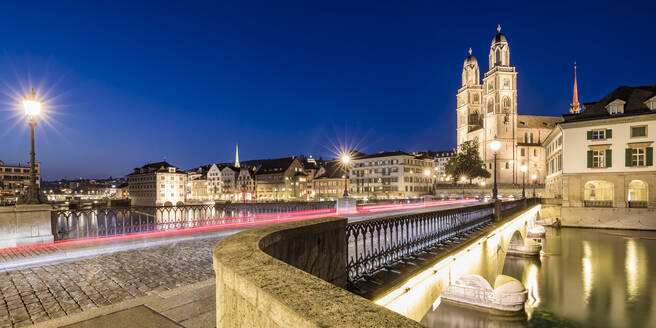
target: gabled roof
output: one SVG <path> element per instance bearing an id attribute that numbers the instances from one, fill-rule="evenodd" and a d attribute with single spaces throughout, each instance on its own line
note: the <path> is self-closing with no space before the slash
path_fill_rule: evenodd
<path id="1" fill-rule="evenodd" d="M 324 167 L 325 172 L 316 178 L 316 179 L 329 178 L 341 178 L 346 174 L 343 166 L 340 161 L 336 160 L 331 160 L 333 161 L 327 161 L 323 167 Z"/>
<path id="2" fill-rule="evenodd" d="M 297 157 L 289 157 L 274 159 L 262 160 L 260 168 L 256 171 L 255 175 L 281 173 L 287 170 L 292 164 Z"/>
<path id="3" fill-rule="evenodd" d="M 127 175 L 137 174 L 141 174 L 140 170 L 141 172 L 143 169 L 143 173 L 162 172 L 168 172 L 169 168 L 175 168 L 176 173 L 185 173 L 178 168 L 165 161 L 161 161 L 163 162 L 149 163 L 139 168 L 135 168 L 133 172 Z"/>
<path id="4" fill-rule="evenodd" d="M 584 110 L 578 114 L 566 114 L 562 116 L 566 122 L 601 119 L 606 118 L 655 113 L 655 111 L 650 110 L 645 102 L 656 95 L 656 84 L 652 85 L 633 87 L 625 86 L 621 86 L 597 102 L 583 103 Z M 611 115 L 607 109 L 607 105 L 617 100 L 625 101 L 623 114 Z"/>

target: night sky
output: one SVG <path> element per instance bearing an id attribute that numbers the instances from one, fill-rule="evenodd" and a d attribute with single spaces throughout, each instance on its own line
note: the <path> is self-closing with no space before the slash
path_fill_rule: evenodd
<path id="1" fill-rule="evenodd" d="M 578 63 L 580 101 L 596 101 L 619 86 L 656 84 L 656 36 L 653 21 L 656 1 L 609 4 L 598 1 L 582 3 L 486 2 L 454 1 L 448 6 L 439 1 L 300 1 L 296 3 L 231 1 L 225 3 L 192 1 L 154 2 L 149 4 L 52 1 L 4 1 L 0 13 L 0 160 L 11 163 L 28 161 L 29 131 L 18 102 L 31 86 L 47 101 L 47 112 L 37 126 L 37 160 L 42 162 L 44 179 L 123 176 L 139 165 L 164 159 L 184 169 L 214 162 L 232 161 L 237 141 L 241 159 L 269 158 L 301 154 L 331 156 L 335 147 L 345 144 L 359 146 L 360 151 L 448 149 L 455 145 L 455 96 L 460 85 L 462 64 L 470 46 L 485 73 L 490 43 L 500 23 L 510 43 L 511 63 L 518 71 L 519 114 L 558 115 L 567 111 L 571 98 L 574 60 Z"/>

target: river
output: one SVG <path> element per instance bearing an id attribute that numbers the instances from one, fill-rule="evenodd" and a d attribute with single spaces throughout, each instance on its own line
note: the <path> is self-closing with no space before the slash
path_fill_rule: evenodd
<path id="1" fill-rule="evenodd" d="M 565 228 L 561 229 L 548 228 L 543 247 L 545 254 L 539 259 L 530 259 L 506 257 L 503 274 L 519 279 L 527 288 L 529 294 L 523 316 L 503 317 L 444 303 L 426 314 L 420 322 L 429 327 L 484 327 L 488 328 L 545 327 L 656 327 L 656 231 L 639 231 Z"/>

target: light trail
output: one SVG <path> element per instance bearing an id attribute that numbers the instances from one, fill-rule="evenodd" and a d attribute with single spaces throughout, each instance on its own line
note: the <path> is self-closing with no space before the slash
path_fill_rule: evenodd
<path id="1" fill-rule="evenodd" d="M 64 248 L 105 243 L 109 244 L 117 242 L 142 239 L 159 238 L 176 235 L 193 234 L 201 232 L 215 231 L 244 228 L 278 223 L 307 220 L 336 215 L 336 209 L 328 209 L 308 210 L 276 213 L 246 214 L 248 215 L 221 218 L 222 223 L 208 224 L 199 226 L 130 233 L 115 235 L 72 239 L 32 245 L 0 249 L 0 254 L 23 253 L 33 250 L 52 248 Z M 351 215 L 399 211 L 468 203 L 476 200 L 473 199 L 466 199 L 462 200 L 454 200 L 432 201 L 417 203 L 383 204 L 379 205 L 366 205 L 357 207 L 357 212 Z M 208 219 L 206 220 L 198 220 L 198 222 L 217 221 L 217 219 Z"/>

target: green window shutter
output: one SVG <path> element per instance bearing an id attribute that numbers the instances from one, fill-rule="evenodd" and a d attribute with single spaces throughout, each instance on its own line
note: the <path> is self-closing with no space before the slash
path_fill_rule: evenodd
<path id="1" fill-rule="evenodd" d="M 591 150 L 588 150 L 587 153 L 587 167 L 590 168 L 592 167 L 592 163 L 593 153 Z"/>
<path id="2" fill-rule="evenodd" d="M 646 165 L 648 166 L 652 166 L 653 164 L 653 147 L 647 147 L 646 150 Z"/>
<path id="3" fill-rule="evenodd" d="M 611 139 L 612 137 L 612 129 L 607 129 L 606 132 L 606 137 L 607 139 Z"/>
<path id="4" fill-rule="evenodd" d="M 587 131 L 587 140 L 591 140 L 593 135 L 592 132 L 593 131 Z"/>
<path id="5" fill-rule="evenodd" d="M 631 148 L 626 148 L 625 155 L 625 166 L 630 167 L 632 166 L 632 152 Z"/>
<path id="6" fill-rule="evenodd" d="M 606 149 L 608 150 L 605 150 L 606 163 L 606 167 L 612 167 L 612 150 L 610 149 Z"/>

